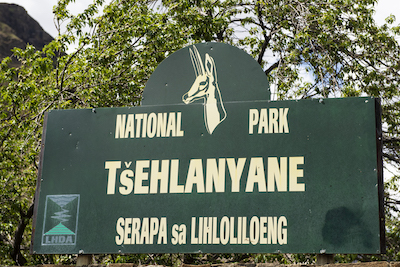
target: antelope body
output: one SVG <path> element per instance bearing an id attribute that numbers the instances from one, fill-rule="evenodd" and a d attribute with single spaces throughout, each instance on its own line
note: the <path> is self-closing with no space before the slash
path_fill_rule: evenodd
<path id="1" fill-rule="evenodd" d="M 216 68 L 214 60 L 207 52 L 205 55 L 205 64 L 203 65 L 200 55 L 196 47 L 193 45 L 193 50 L 189 48 L 190 55 L 196 77 L 195 81 L 187 93 L 182 96 L 182 100 L 186 105 L 200 99 L 204 99 L 204 119 L 206 128 L 209 134 L 212 134 L 215 129 L 227 116 L 222 100 L 221 94 L 218 85 Z"/>

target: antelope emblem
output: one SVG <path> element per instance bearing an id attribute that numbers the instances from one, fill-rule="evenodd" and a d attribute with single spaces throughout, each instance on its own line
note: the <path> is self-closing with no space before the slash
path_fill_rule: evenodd
<path id="1" fill-rule="evenodd" d="M 218 85 L 216 67 L 213 59 L 207 52 L 205 55 L 205 64 L 203 65 L 200 55 L 196 47 L 193 45 L 193 50 L 189 48 L 190 56 L 196 77 L 195 81 L 187 93 L 182 96 L 182 100 L 186 105 L 200 99 L 204 99 L 204 119 L 206 128 L 209 134 L 212 134 L 215 129 L 227 116 L 222 100 L 221 94 Z"/>

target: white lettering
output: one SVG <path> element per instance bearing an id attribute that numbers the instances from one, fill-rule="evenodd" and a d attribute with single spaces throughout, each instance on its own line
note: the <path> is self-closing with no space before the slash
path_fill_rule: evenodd
<path id="1" fill-rule="evenodd" d="M 125 134 L 125 125 L 126 115 L 124 114 L 118 114 L 116 119 L 116 123 L 115 138 L 124 138 Z"/>
<path id="2" fill-rule="evenodd" d="M 304 157 L 290 157 L 289 160 L 289 190 L 293 192 L 305 191 L 305 185 L 304 183 L 300 183 L 298 182 L 298 178 L 303 177 L 303 169 L 298 169 L 298 165 L 303 165 L 304 163 Z"/>
<path id="3" fill-rule="evenodd" d="M 237 166 L 235 163 L 235 159 L 233 158 L 228 158 L 226 159 L 230 175 L 232 183 L 231 187 L 232 187 L 231 191 L 234 192 L 239 192 L 240 188 L 240 181 L 244 166 L 245 166 L 246 158 L 239 158 L 237 161 Z"/>
<path id="4" fill-rule="evenodd" d="M 289 129 L 288 118 L 289 108 L 263 108 L 259 110 L 257 109 L 249 109 L 249 134 L 254 134 L 254 127 L 258 125 L 257 134 L 266 134 L 285 133 L 289 133 Z"/>
<path id="5" fill-rule="evenodd" d="M 149 168 L 149 160 L 140 160 L 136 162 L 136 169 L 135 173 L 136 173 L 135 179 L 134 194 L 148 194 L 149 190 L 149 187 L 145 185 L 143 185 L 143 181 L 149 180 L 148 179 L 148 173 L 143 171 L 145 168 Z"/>
<path id="6" fill-rule="evenodd" d="M 184 185 L 180 185 L 178 184 L 178 180 L 179 160 L 177 159 L 173 159 L 175 160 L 171 160 L 171 168 L 170 175 L 171 179 L 170 188 L 170 193 L 184 193 Z"/>
<path id="7" fill-rule="evenodd" d="M 127 169 L 122 172 L 120 177 L 120 181 L 123 186 L 119 187 L 119 192 L 123 195 L 127 195 L 131 193 L 133 189 L 133 182 L 132 178 L 134 177 L 134 174 L 132 170 Z"/>
<path id="8" fill-rule="evenodd" d="M 161 167 L 161 171 L 159 171 L 159 160 L 152 160 L 151 163 L 151 168 L 150 189 L 150 193 L 155 195 L 158 191 L 158 181 L 160 181 L 160 193 L 167 193 L 168 191 L 168 184 L 169 164 L 169 160 L 162 160 Z"/>
<path id="9" fill-rule="evenodd" d="M 216 159 L 207 159 L 206 178 L 206 192 L 209 193 L 213 192 L 212 187 L 214 183 L 215 192 L 224 192 L 225 190 L 225 158 L 221 158 L 220 157 L 218 167 L 217 164 Z"/>
<path id="10" fill-rule="evenodd" d="M 281 157 L 280 160 L 280 165 L 279 167 L 278 158 L 276 157 L 269 157 L 268 160 L 268 192 L 274 192 L 275 190 L 275 185 L 276 183 L 276 187 L 279 192 L 286 192 L 287 190 L 287 157 Z"/>
<path id="11" fill-rule="evenodd" d="M 250 161 L 249 171 L 247 181 L 245 192 L 253 192 L 254 184 L 257 183 L 258 185 L 258 191 L 261 192 L 266 192 L 266 187 L 265 174 L 264 169 L 263 158 L 259 157 L 255 157 L 257 158 L 251 158 Z"/>
<path id="12" fill-rule="evenodd" d="M 204 193 L 204 179 L 202 161 L 201 159 L 191 159 L 189 165 L 189 166 L 186 183 L 185 188 L 185 193 L 191 193 L 192 191 L 193 185 L 196 184 L 197 192 L 200 193 Z"/>
<path id="13" fill-rule="evenodd" d="M 125 170 L 120 170 L 123 161 L 105 161 L 105 168 L 108 172 L 106 189 L 107 195 L 113 195 L 118 187 L 117 192 L 122 195 L 137 194 L 142 194 L 191 193 L 195 192 L 200 193 L 222 193 L 226 192 L 227 181 L 226 172 L 227 166 L 231 181 L 231 192 L 240 192 L 242 186 L 244 186 L 244 191 L 248 193 L 259 192 L 305 192 L 304 171 L 301 165 L 304 165 L 305 160 L 303 156 L 297 156 L 295 157 L 253 157 L 248 160 L 245 158 L 221 158 L 217 159 L 213 158 L 204 159 L 205 163 L 203 166 L 203 159 L 190 159 L 187 170 L 186 175 L 182 175 L 183 181 L 179 185 L 179 159 L 147 160 L 138 160 L 132 164 L 132 161 L 124 161 Z M 247 172 L 246 182 L 241 183 L 241 178 L 245 169 Z"/>
<path id="14" fill-rule="evenodd" d="M 117 245 L 121 245 L 123 243 L 124 229 L 124 222 L 125 222 L 124 218 L 120 218 L 117 220 L 116 229 L 116 230 L 118 234 L 119 235 L 115 237 L 115 241 Z"/>
<path id="15" fill-rule="evenodd" d="M 124 138 L 128 138 L 130 135 L 130 138 L 134 138 L 134 114 L 129 114 L 128 117 L 125 132 Z M 125 116 L 125 115 L 126 114 L 122 115 Z"/>
<path id="16" fill-rule="evenodd" d="M 184 137 L 184 130 L 182 130 L 182 112 L 158 113 L 153 113 L 155 112 L 149 114 L 145 113 L 131 114 L 117 114 L 116 118 L 115 139 L 124 138 L 132 138 L 177 137 Z"/>
<path id="17" fill-rule="evenodd" d="M 116 170 L 120 168 L 121 168 L 121 161 L 106 161 L 105 164 L 105 169 L 107 169 L 109 170 L 108 174 L 107 193 L 108 194 L 115 194 L 116 175 Z"/>
<path id="18" fill-rule="evenodd" d="M 259 113 L 257 109 L 250 109 L 249 112 L 249 134 L 253 134 L 254 126 L 258 124 L 259 114 Z"/>
<path id="19" fill-rule="evenodd" d="M 156 134 L 157 130 L 157 115 L 154 113 L 150 113 L 149 118 L 148 116 L 147 129 L 147 135 L 149 138 L 153 138 Z"/>

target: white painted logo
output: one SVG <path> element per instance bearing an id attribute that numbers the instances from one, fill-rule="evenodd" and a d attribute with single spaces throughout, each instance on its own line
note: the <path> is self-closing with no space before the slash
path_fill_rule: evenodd
<path id="1" fill-rule="evenodd" d="M 215 129 L 227 116 L 223 103 L 217 80 L 217 72 L 214 60 L 207 52 L 205 55 L 205 62 L 204 66 L 197 48 L 193 45 L 193 50 L 189 48 L 190 55 L 196 77 L 194 82 L 189 91 L 182 96 L 182 100 L 186 105 L 200 99 L 204 99 L 204 119 L 206 128 L 209 134 L 212 134 Z"/>

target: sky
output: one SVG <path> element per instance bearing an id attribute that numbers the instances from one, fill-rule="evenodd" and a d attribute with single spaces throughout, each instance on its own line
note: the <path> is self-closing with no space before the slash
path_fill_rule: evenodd
<path id="1" fill-rule="evenodd" d="M 47 32 L 53 37 L 54 37 L 58 34 L 54 25 L 53 18 L 52 7 L 56 4 L 57 0 L 0 0 L 0 2 L 10 3 L 14 3 L 23 6 L 27 10 L 28 14 L 36 20 L 41 25 L 43 29 Z M 378 0 L 378 4 L 376 8 L 375 21 L 380 25 L 384 23 L 385 18 L 392 14 L 396 16 L 396 24 L 400 23 L 400 0 Z M 69 6 L 70 9 L 73 14 L 77 14 L 80 12 L 92 2 L 92 0 L 77 0 Z M 106 1 L 109 2 L 110 0 Z"/>

